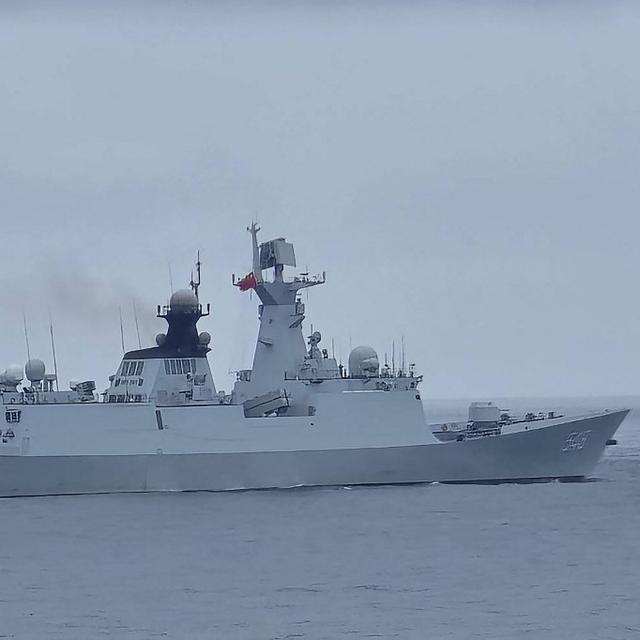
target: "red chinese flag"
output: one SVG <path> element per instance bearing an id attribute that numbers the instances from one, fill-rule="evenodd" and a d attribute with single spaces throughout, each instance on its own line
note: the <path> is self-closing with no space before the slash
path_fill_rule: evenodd
<path id="1" fill-rule="evenodd" d="M 246 291 L 251 289 L 255 289 L 257 282 L 255 277 L 253 273 L 250 273 L 236 283 L 236 287 L 237 285 L 241 291 Z"/>

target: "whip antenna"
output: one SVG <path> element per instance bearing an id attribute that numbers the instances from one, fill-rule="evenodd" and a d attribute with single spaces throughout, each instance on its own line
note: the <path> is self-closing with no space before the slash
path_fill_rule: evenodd
<path id="1" fill-rule="evenodd" d="M 405 370 L 406 364 L 405 342 L 404 335 L 402 335 L 401 342 L 401 365 L 402 371 L 404 374 Z"/>
<path id="2" fill-rule="evenodd" d="M 170 296 L 174 291 L 173 278 L 172 273 L 171 262 L 167 259 L 167 264 L 169 277 L 170 283 Z"/>
<path id="3" fill-rule="evenodd" d="M 123 355 L 125 352 L 124 336 L 123 321 L 122 312 L 122 308 L 120 305 L 119 310 L 120 330 L 121 340 L 121 344 Z"/>
<path id="4" fill-rule="evenodd" d="M 30 348 L 28 333 L 26 314 L 24 310 L 24 308 L 22 312 L 23 318 L 23 325 L 24 329 L 25 341 L 27 355 L 27 359 L 31 361 Z"/>
<path id="5" fill-rule="evenodd" d="M 392 372 L 395 376 L 395 339 L 392 343 Z"/>
<path id="6" fill-rule="evenodd" d="M 135 299 L 132 299 L 133 312 L 134 316 L 136 331 L 139 348 L 139 349 L 143 348 L 141 346 L 141 342 L 137 312 L 135 301 Z"/>
<path id="7" fill-rule="evenodd" d="M 55 378 L 56 387 L 56 391 L 59 391 L 58 372 L 57 360 L 56 353 L 55 345 L 54 330 L 51 312 L 50 306 L 48 309 L 49 322 L 49 326 L 51 345 L 53 362 Z"/>

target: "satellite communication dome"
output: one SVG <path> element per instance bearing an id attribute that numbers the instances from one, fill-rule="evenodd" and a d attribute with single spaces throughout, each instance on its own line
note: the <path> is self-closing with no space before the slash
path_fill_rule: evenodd
<path id="1" fill-rule="evenodd" d="M 13 364 L 7 367 L 4 373 L 4 377 L 7 382 L 18 384 L 23 380 L 24 376 L 22 366 Z"/>
<path id="2" fill-rule="evenodd" d="M 352 350 L 349 356 L 349 372 L 351 376 L 360 377 L 372 377 L 378 375 L 379 369 L 379 360 L 376 352 L 371 346 L 358 346 Z"/>
<path id="3" fill-rule="evenodd" d="M 199 340 L 200 344 L 206 346 L 210 344 L 211 340 L 211 335 L 207 332 L 201 332 L 199 335 Z"/>
<path id="4" fill-rule="evenodd" d="M 155 339 L 156 343 L 159 347 L 164 345 L 166 341 L 166 337 L 167 337 L 165 333 L 160 333 L 156 335 Z"/>
<path id="5" fill-rule="evenodd" d="M 44 362 L 39 359 L 35 358 L 31 359 L 26 363 L 24 371 L 27 378 L 30 382 L 40 382 L 45 378 L 46 368 Z"/>
<path id="6" fill-rule="evenodd" d="M 491 402 L 472 402 L 469 407 L 468 419 L 472 422 L 499 422 L 501 412 L 499 406 L 495 405 Z"/>
<path id="7" fill-rule="evenodd" d="M 188 289 L 175 291 L 171 296 L 170 301 L 170 306 L 173 311 L 188 313 L 197 310 L 198 306 L 198 300 L 194 292 Z"/>

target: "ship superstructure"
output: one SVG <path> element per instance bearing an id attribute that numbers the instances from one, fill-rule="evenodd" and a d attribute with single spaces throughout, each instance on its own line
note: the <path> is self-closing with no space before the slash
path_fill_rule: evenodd
<path id="1" fill-rule="evenodd" d="M 110 385 L 105 394 L 105 403 L 145 402 L 152 401 L 159 406 L 183 405 L 192 402 L 198 403 L 215 401 L 220 402 L 225 398 L 218 398 L 207 357 L 211 336 L 207 332 L 197 333 L 197 322 L 211 312 L 209 306 L 204 310 L 194 290 L 184 289 L 172 294 L 168 305 L 157 308 L 157 315 L 168 322 L 168 332 L 156 335 L 156 346 L 126 353 L 116 374 L 111 376 Z"/>
<path id="2" fill-rule="evenodd" d="M 308 336 L 306 346 L 302 328 L 305 317 L 305 306 L 299 294 L 303 289 L 325 284 L 326 275 L 311 277 L 307 274 L 285 281 L 284 266 L 296 266 L 294 247 L 282 237 L 259 245 L 257 239 L 258 227 L 254 223 L 249 229 L 252 237 L 253 259 L 253 271 L 237 284 L 240 288 L 253 288 L 260 300 L 259 311 L 260 325 L 252 369 L 239 371 L 231 402 L 242 404 L 246 407 L 281 404 L 275 409 L 282 416 L 314 416 L 316 411 L 315 400 L 320 393 L 348 393 L 370 391 L 405 392 L 409 401 L 419 400 L 418 385 L 423 378 L 414 376 L 413 371 L 406 377 L 403 372 L 381 371 L 377 354 L 371 347 L 359 346 L 350 353 L 348 370 L 320 347 L 322 337 L 320 331 L 314 331 Z M 273 270 L 273 278 L 267 281 L 262 273 L 267 270 Z"/>
<path id="3" fill-rule="evenodd" d="M 552 416 L 525 424 L 516 422 L 480 430 L 475 426 L 444 442 L 434 436 L 427 425 L 419 390 L 422 378 L 414 372 L 381 367 L 376 351 L 367 345 L 353 348 L 346 368 L 323 348 L 320 331 L 303 332 L 306 311 L 300 291 L 326 283 L 326 277 L 301 274 L 287 278 L 284 269 L 296 267 L 295 248 L 282 237 L 259 244 L 257 224 L 250 226 L 253 271 L 234 283 L 242 290 L 254 290 L 259 299 L 259 331 L 251 369 L 239 371 L 231 394 L 217 391 L 208 361 L 212 336 L 197 329 L 198 321 L 211 311 L 199 301 L 200 261 L 190 288 L 173 292 L 167 305 L 157 308 L 157 315 L 167 321 L 167 331 L 156 336 L 156 346 L 126 353 L 104 394 L 97 395 L 93 380 L 75 384 L 67 391 L 54 391 L 55 374 L 47 374 L 41 360 L 30 360 L 23 374 L 22 367 L 10 367 L 0 377 L 0 392 L 5 415 L 0 432 L 0 496 L 123 491 L 217 490 L 346 484 L 501 481 L 583 477 L 591 473 L 606 444 L 626 415 L 624 410 L 569 417 Z"/>

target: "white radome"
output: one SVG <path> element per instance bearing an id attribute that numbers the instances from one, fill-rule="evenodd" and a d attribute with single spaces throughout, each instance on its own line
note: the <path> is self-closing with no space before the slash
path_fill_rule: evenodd
<path id="1" fill-rule="evenodd" d="M 192 311 L 198 307 L 198 300 L 194 292 L 188 289 L 183 289 L 175 292 L 171 295 L 170 302 L 170 307 L 175 311 L 189 312 Z"/>
<path id="2" fill-rule="evenodd" d="M 45 364 L 42 360 L 35 358 L 28 360 L 25 366 L 25 375 L 28 380 L 32 382 L 39 382 L 43 380 L 45 376 L 46 370 Z"/>
<path id="3" fill-rule="evenodd" d="M 19 365 L 14 364 L 9 366 L 8 366 L 4 372 L 3 376 L 7 382 L 12 383 L 18 384 L 22 381 L 24 377 L 23 368 Z"/>
<path id="4" fill-rule="evenodd" d="M 363 345 L 357 347 L 352 350 L 349 356 L 349 371 L 350 375 L 357 377 L 377 375 L 379 370 L 379 362 L 377 353 L 372 347 Z"/>
<path id="5" fill-rule="evenodd" d="M 473 402 L 469 405 L 468 416 L 469 421 L 474 422 L 497 422 L 500 418 L 500 414 L 501 412 L 499 407 L 491 402 Z"/>

